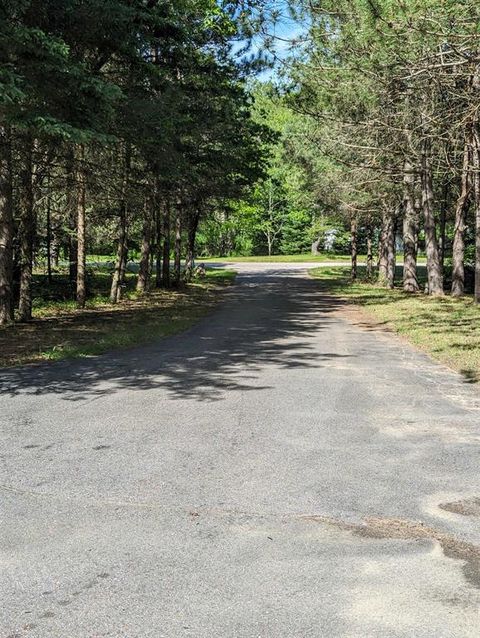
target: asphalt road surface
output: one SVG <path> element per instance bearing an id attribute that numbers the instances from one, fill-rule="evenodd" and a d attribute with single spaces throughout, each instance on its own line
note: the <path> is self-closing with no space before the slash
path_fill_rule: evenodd
<path id="1" fill-rule="evenodd" d="M 342 317 L 342 305 L 318 292 L 318 284 L 297 264 L 241 264 L 237 286 L 227 291 L 219 310 L 186 333 L 145 347 L 89 359 L 0 372 L 0 418 L 2 422 L 0 636 L 4 638 L 180 638 L 376 638 L 477 638 L 480 634 L 480 419 L 478 390 L 396 339 Z"/>

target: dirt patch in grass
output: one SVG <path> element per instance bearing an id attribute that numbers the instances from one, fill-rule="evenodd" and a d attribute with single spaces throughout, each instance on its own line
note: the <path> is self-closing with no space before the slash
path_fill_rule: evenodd
<path id="1" fill-rule="evenodd" d="M 183 331 L 211 312 L 218 300 L 220 291 L 234 281 L 235 272 L 213 271 L 201 282 L 192 284 L 178 291 L 156 290 L 144 296 L 138 297 L 133 294 L 116 305 L 109 304 L 103 296 L 90 299 L 87 310 L 77 310 L 71 302 L 60 303 L 56 302 L 39 304 L 34 311 L 34 320 L 27 324 L 17 324 L 0 328 L 0 366 L 4 367 L 44 360 L 55 360 L 99 354 L 112 349 L 129 347 Z"/>

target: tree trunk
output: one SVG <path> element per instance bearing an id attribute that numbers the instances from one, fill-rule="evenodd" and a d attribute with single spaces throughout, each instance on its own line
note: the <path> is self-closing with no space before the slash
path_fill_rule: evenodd
<path id="1" fill-rule="evenodd" d="M 174 285 L 179 288 L 181 280 L 181 210 L 179 204 L 176 209 L 175 224 L 175 234 L 174 257 Z"/>
<path id="2" fill-rule="evenodd" d="M 404 258 L 403 273 L 403 288 L 405 292 L 416 293 L 420 289 L 417 276 L 417 258 L 418 236 L 418 213 L 415 204 L 415 176 L 413 170 L 413 166 L 407 161 L 404 167 L 404 197 L 403 206 L 404 210 L 403 229 Z"/>
<path id="3" fill-rule="evenodd" d="M 125 274 L 127 253 L 126 242 L 126 218 L 122 212 L 119 222 L 119 234 L 118 238 L 114 274 L 113 272 L 110 294 L 110 303 L 115 304 L 121 300 L 121 292 Z"/>
<path id="4" fill-rule="evenodd" d="M 195 246 L 196 234 L 200 217 L 200 211 L 198 208 L 194 213 L 189 216 L 188 224 L 187 247 L 187 252 L 184 277 L 186 282 L 188 282 L 192 279 L 194 267 L 195 255 Z"/>
<path id="5" fill-rule="evenodd" d="M 400 210 L 399 212 L 399 206 L 391 216 L 388 229 L 386 246 L 387 254 L 387 277 L 386 281 L 387 285 L 390 289 L 394 288 L 396 269 L 396 234 L 397 220 Z"/>
<path id="6" fill-rule="evenodd" d="M 58 269 L 59 263 L 61 246 L 59 241 L 57 241 L 57 238 L 54 233 L 52 233 L 53 237 L 52 238 L 52 247 L 51 251 L 52 261 L 52 270 L 54 269 Z"/>
<path id="7" fill-rule="evenodd" d="M 69 278 L 72 286 L 76 285 L 77 277 L 77 258 L 78 254 L 77 235 L 77 227 L 78 205 L 77 199 L 78 193 L 78 188 L 76 184 L 75 155 L 74 147 L 70 147 L 67 152 L 66 169 L 67 178 L 66 181 L 66 203 L 68 226 L 69 230 L 68 237 L 68 244 Z"/>
<path id="8" fill-rule="evenodd" d="M 352 216 L 351 219 L 351 278 L 353 282 L 357 279 L 358 269 L 358 224 L 356 216 Z"/>
<path id="9" fill-rule="evenodd" d="M 52 272 L 58 269 L 61 252 L 67 244 L 63 225 L 65 219 L 62 211 L 56 210 L 55 206 L 51 206 L 56 200 L 52 197 L 51 176 L 49 172 L 47 184 L 48 193 L 47 202 L 47 211 L 50 217 L 50 243 L 51 265 Z"/>
<path id="10" fill-rule="evenodd" d="M 373 229 L 372 224 L 373 223 L 369 222 L 367 233 L 367 253 L 366 274 L 368 279 L 373 279 Z"/>
<path id="11" fill-rule="evenodd" d="M 127 267 L 128 259 L 128 248 L 127 243 L 125 240 L 120 270 L 119 277 L 119 285 L 117 291 L 117 304 L 121 299 L 122 293 L 122 289 L 125 285 L 125 279 Z M 126 233 L 127 236 L 127 230 Z"/>
<path id="12" fill-rule="evenodd" d="M 170 241 L 170 204 L 167 199 L 164 206 L 163 223 L 163 249 L 162 272 L 162 286 L 165 288 L 170 288 L 170 248 L 171 250 Z"/>
<path id="13" fill-rule="evenodd" d="M 78 151 L 76 177 L 77 197 L 77 261 L 76 298 L 77 307 L 81 308 L 85 308 L 87 290 L 86 273 L 86 178 L 84 162 L 85 158 L 85 154 L 84 145 L 79 145 Z"/>
<path id="14" fill-rule="evenodd" d="M 5 126 L 0 126 L 0 325 L 9 323 L 13 318 L 13 225 L 12 202 L 11 155 L 11 147 L 10 132 Z"/>
<path id="15" fill-rule="evenodd" d="M 121 299 L 122 287 L 124 282 L 127 258 L 127 226 L 128 204 L 128 191 L 131 156 L 130 146 L 127 144 L 124 150 L 124 161 L 122 182 L 121 197 L 119 205 L 119 233 L 117 247 L 117 253 L 114 273 L 112 279 L 110 298 L 112 304 L 118 303 Z"/>
<path id="16" fill-rule="evenodd" d="M 471 139 L 469 134 L 465 139 L 460 193 L 456 204 L 455 215 L 455 223 L 453 244 L 452 265 L 452 284 L 451 293 L 453 297 L 460 297 L 464 295 L 465 279 L 464 257 L 465 251 L 465 242 L 464 235 L 466 227 L 465 220 L 471 192 L 470 162 L 471 156 Z"/>
<path id="17" fill-rule="evenodd" d="M 396 215 L 396 211 L 392 212 L 390 209 L 385 209 L 383 214 L 382 225 L 379 248 L 379 274 L 378 279 L 381 284 L 388 287 L 393 288 L 394 286 L 395 268 L 396 264 L 395 245 Z"/>
<path id="18" fill-rule="evenodd" d="M 32 280 L 33 258 L 33 248 L 35 232 L 35 218 L 33 184 L 33 139 L 27 135 L 22 141 L 20 180 L 20 196 L 19 245 L 19 270 L 20 274 L 19 293 L 19 321 L 24 322 L 30 321 L 32 317 Z"/>
<path id="19" fill-rule="evenodd" d="M 268 252 L 268 256 L 272 256 L 273 246 L 273 240 L 271 236 L 271 233 L 267 231 L 266 236 L 267 240 Z"/>
<path id="20" fill-rule="evenodd" d="M 436 226 L 434 214 L 434 203 L 433 182 L 431 165 L 430 150 L 431 142 L 427 139 L 423 140 L 422 157 L 422 171 L 421 175 L 422 197 L 422 205 L 424 217 L 424 225 L 426 245 L 427 268 L 428 282 L 428 293 L 431 295 L 443 295 L 443 276 L 441 267 L 438 243 L 436 233 Z"/>
<path id="21" fill-rule="evenodd" d="M 475 228 L 475 282 L 474 297 L 476 304 L 480 303 L 480 137 L 478 128 L 478 124 L 476 121 L 473 133 L 473 194 L 474 206 Z"/>
<path id="22" fill-rule="evenodd" d="M 47 268 L 47 277 L 49 285 L 53 284 L 52 283 L 52 230 L 51 207 L 50 180 L 48 178 L 47 185 L 47 192 L 46 215 L 46 246 Z"/>
<path id="23" fill-rule="evenodd" d="M 142 233 L 141 256 L 139 267 L 139 271 L 136 289 L 139 293 L 143 294 L 148 290 L 150 275 L 150 258 L 151 246 L 152 224 L 153 202 L 147 200 L 145 203 Z"/>
<path id="24" fill-rule="evenodd" d="M 387 248 L 386 246 L 387 242 L 388 216 L 385 210 L 382 216 L 382 223 L 379 237 L 378 254 L 378 282 L 384 285 L 387 279 Z"/>
<path id="25" fill-rule="evenodd" d="M 162 261 L 163 257 L 162 224 L 162 218 L 160 209 L 158 201 L 155 196 L 155 234 L 156 240 L 155 261 L 156 269 L 155 284 L 156 288 L 160 288 L 162 284 Z"/>
<path id="26" fill-rule="evenodd" d="M 439 252 L 440 264 L 443 274 L 446 249 L 446 222 L 448 203 L 450 192 L 450 184 L 447 177 L 445 179 L 442 190 L 442 198 L 440 204 L 440 223 Z"/>

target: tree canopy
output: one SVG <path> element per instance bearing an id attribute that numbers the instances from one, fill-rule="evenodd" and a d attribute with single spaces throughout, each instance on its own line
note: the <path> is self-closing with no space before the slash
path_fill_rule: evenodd
<path id="1" fill-rule="evenodd" d="M 0 42 L 0 322 L 11 321 L 16 305 L 21 321 L 31 318 L 33 261 L 46 252 L 49 271 L 62 257 L 68 261 L 79 306 L 84 305 L 87 293 L 86 250 L 111 231 L 117 235 L 117 260 L 112 285 L 112 300 L 118 300 L 130 243 L 141 242 L 143 267 L 139 281 L 141 291 L 147 286 L 153 252 L 157 257 L 157 274 L 169 259 L 172 218 L 186 238 L 191 260 L 197 225 L 216 200 L 238 196 L 264 172 L 267 151 L 261 139 L 267 135 L 266 128 L 251 118 L 251 100 L 244 78 L 249 61 L 234 54 L 235 41 L 245 46 L 252 31 L 247 16 L 255 11 L 253 4 L 207 0 L 134 0 L 104 2 L 71 0 L 66 2 L 29 0 L 1 3 Z M 161 275 L 164 285 L 169 285 L 169 271 Z"/>
<path id="2" fill-rule="evenodd" d="M 81 307 L 88 296 L 87 252 L 115 251 L 116 262 L 112 278 L 111 301 L 119 301 L 129 252 L 139 258 L 138 291 L 147 291 L 154 271 L 156 286 L 180 286 L 182 256 L 186 259 L 184 278 L 191 278 L 195 254 L 264 254 L 351 249 L 353 277 L 358 250 L 366 250 L 368 275 L 373 278 L 376 252 L 379 281 L 394 286 L 396 248 L 404 251 L 404 290 L 418 293 L 417 254 L 420 249 L 427 255 L 428 293 L 463 295 L 476 271 L 476 297 L 480 302 L 480 141 L 478 105 L 480 57 L 477 2 L 441 0 L 281 2 L 198 0 L 63 0 L 6 0 L 0 6 L 0 322 L 31 319 L 32 275 L 35 264 L 46 263 L 48 274 L 67 263 L 72 291 Z M 255 80 L 255 73 L 276 63 L 276 70 Z"/>

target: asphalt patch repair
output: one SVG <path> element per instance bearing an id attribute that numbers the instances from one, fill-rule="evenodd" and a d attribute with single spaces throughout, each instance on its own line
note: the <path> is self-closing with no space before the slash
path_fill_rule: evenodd
<path id="1" fill-rule="evenodd" d="M 475 587 L 480 589 L 480 547 L 457 539 L 451 535 L 432 528 L 422 523 L 403 519 L 395 519 L 370 517 L 363 519 L 362 523 L 357 524 L 337 520 L 332 518 L 320 516 L 304 516 L 303 520 L 334 526 L 342 530 L 349 531 L 357 536 L 365 538 L 381 540 L 385 539 L 414 540 L 427 540 L 439 543 L 446 557 L 458 560 L 464 561 L 463 570 L 466 580 Z"/>

